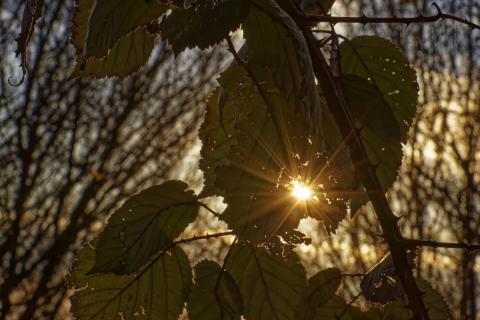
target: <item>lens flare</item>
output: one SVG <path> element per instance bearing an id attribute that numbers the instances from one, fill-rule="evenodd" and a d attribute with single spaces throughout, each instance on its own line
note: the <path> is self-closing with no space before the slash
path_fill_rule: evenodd
<path id="1" fill-rule="evenodd" d="M 294 179 L 291 183 L 292 187 L 291 193 L 293 197 L 297 198 L 299 200 L 306 200 L 312 197 L 312 191 L 311 189 L 300 182 L 295 180 Z"/>

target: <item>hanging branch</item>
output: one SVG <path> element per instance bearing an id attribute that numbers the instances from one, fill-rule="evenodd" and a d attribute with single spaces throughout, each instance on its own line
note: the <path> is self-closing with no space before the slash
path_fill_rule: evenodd
<path id="1" fill-rule="evenodd" d="M 398 17 L 394 16 L 390 17 L 368 17 L 365 15 L 354 17 L 343 17 L 326 15 L 318 16 L 306 16 L 301 20 L 307 25 L 314 25 L 320 22 L 325 22 L 334 24 L 341 23 L 354 23 L 366 25 L 367 24 L 404 24 L 407 26 L 416 23 L 431 23 L 442 20 L 450 20 L 458 22 L 467 26 L 473 29 L 480 29 L 480 25 L 472 22 L 470 20 L 453 15 L 444 13 L 436 3 L 431 4 L 436 8 L 437 12 L 436 14 L 428 16 L 421 14 L 415 17 Z"/>

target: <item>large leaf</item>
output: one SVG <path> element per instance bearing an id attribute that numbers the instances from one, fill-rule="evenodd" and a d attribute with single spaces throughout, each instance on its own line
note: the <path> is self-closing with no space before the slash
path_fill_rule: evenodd
<path id="1" fill-rule="evenodd" d="M 218 43 L 228 36 L 230 31 L 235 31 L 240 25 L 248 14 L 249 4 L 247 0 L 224 0 L 222 1 L 199 1 L 195 3 L 187 9 L 181 8 L 175 10 L 167 17 L 162 22 L 160 27 L 163 38 L 168 40 L 172 46 L 175 54 L 177 54 L 188 48 L 198 47 L 204 49 Z"/>
<path id="2" fill-rule="evenodd" d="M 72 303 L 72 311 L 77 320 L 102 320 L 121 319 L 128 320 L 143 317 L 154 320 L 176 320 L 182 311 L 192 283 L 192 277 L 191 268 L 187 257 L 181 248 L 177 247 L 154 257 L 149 263 L 136 273 L 132 275 L 96 274 L 90 275 L 89 271 L 95 263 L 95 254 L 93 246 L 87 245 L 78 253 L 75 264 L 71 273 L 67 278 L 68 286 L 76 291 L 71 299 Z"/>
<path id="3" fill-rule="evenodd" d="M 423 300 L 430 319 L 441 320 L 448 320 L 452 319 L 451 311 L 441 294 L 432 287 L 430 283 L 422 279 L 417 279 L 416 281 L 419 289 L 422 293 Z M 398 300 L 387 304 L 386 303 L 383 314 L 383 319 L 402 320 L 410 320 L 412 317 L 412 312 L 405 304 Z"/>
<path id="4" fill-rule="evenodd" d="M 241 296 L 231 275 L 225 271 L 216 263 L 212 261 L 202 261 L 195 266 L 195 285 L 192 290 L 187 306 L 189 319 L 194 320 L 229 320 L 240 319 L 242 312 Z"/>
<path id="5" fill-rule="evenodd" d="M 114 272 L 118 274 L 129 274 L 136 271 L 149 260 L 151 256 L 169 247 L 173 241 L 197 216 L 199 205 L 192 191 L 188 191 L 186 183 L 179 181 L 168 181 L 143 191 L 126 201 L 122 207 L 113 214 L 104 230 L 100 235 L 97 250 L 96 262 L 90 273 L 101 272 Z"/>
<path id="6" fill-rule="evenodd" d="M 318 308 L 316 315 L 315 320 L 331 320 L 335 319 L 350 320 L 368 320 L 369 318 L 356 307 L 347 304 L 343 299 L 336 295 L 334 295 L 330 300 Z"/>
<path id="7" fill-rule="evenodd" d="M 165 4 L 160 3 L 159 1 L 115 0 L 97 0 L 92 13 L 88 21 L 88 28 L 87 37 L 85 40 L 85 56 L 101 58 L 107 55 L 108 50 L 112 48 L 120 39 L 139 27 L 147 24 L 162 15 L 169 7 Z"/>
<path id="8" fill-rule="evenodd" d="M 429 319 L 443 320 L 447 320 L 452 319 L 452 315 L 450 309 L 448 305 L 441 294 L 428 282 L 422 279 L 417 279 L 416 281 L 419 289 L 423 294 L 423 300 L 428 311 Z"/>
<path id="9" fill-rule="evenodd" d="M 405 139 L 411 122 L 416 112 L 416 108 L 418 92 L 418 85 L 416 79 L 416 74 L 406 58 L 398 48 L 387 40 L 377 36 L 359 36 L 349 41 L 345 41 L 340 45 L 341 65 L 342 74 L 355 75 L 368 80 L 377 87 L 392 110 L 397 120 L 402 135 L 402 139 Z"/>
<path id="10" fill-rule="evenodd" d="M 234 103 L 227 103 L 228 95 L 223 88 L 217 88 L 208 100 L 204 117 L 204 121 L 199 131 L 199 136 L 202 142 L 201 157 L 198 165 L 204 174 L 204 187 L 201 193 L 202 197 L 217 195 L 221 195 L 221 191 L 215 185 L 216 176 L 215 169 L 219 166 L 229 164 L 226 156 L 229 152 L 231 146 L 235 143 L 237 130 L 235 130 L 236 122 L 240 116 L 242 107 L 238 102 L 238 97 L 232 97 L 235 99 Z"/>
<path id="11" fill-rule="evenodd" d="M 229 164 L 216 169 L 216 186 L 224 191 L 224 196 L 228 206 L 222 217 L 237 234 L 242 239 L 258 242 L 270 241 L 280 235 L 285 242 L 302 240 L 301 235 L 294 230 L 301 218 L 307 215 L 324 221 L 329 230 L 334 230 L 345 214 L 345 203 L 328 196 L 329 188 L 335 184 L 331 181 L 329 167 L 322 153 L 323 147 L 318 138 L 309 131 L 304 117 L 300 112 L 295 113 L 279 90 L 271 85 L 272 79 L 260 70 L 253 67 L 251 76 L 239 65 L 233 65 L 225 74 L 225 78 L 236 80 L 221 82 L 228 93 L 230 98 L 228 102 L 242 106 L 242 111 L 236 126 L 239 132 L 236 136 L 236 144 L 232 146 L 228 158 Z M 298 179 L 309 185 L 316 196 L 306 201 L 298 201 L 291 196 L 292 179 Z M 250 80 L 253 73 L 255 80 Z"/>
<path id="12" fill-rule="evenodd" d="M 72 76 L 87 76 L 91 75 L 96 77 L 115 76 L 125 77 L 136 71 L 141 67 L 147 63 L 153 49 L 155 37 L 147 32 L 145 28 L 139 28 L 120 39 L 108 53 L 104 58 L 98 58 L 94 57 L 78 62 Z"/>
<path id="13" fill-rule="evenodd" d="M 321 114 L 320 99 L 316 88 L 311 59 L 307 45 L 302 33 L 292 19 L 272 0 L 255 0 L 249 15 L 244 24 L 244 34 L 249 50 L 249 63 L 252 67 L 265 68 L 267 72 L 271 74 L 273 85 L 284 94 L 290 106 L 303 112 L 309 121 L 305 123 L 311 126 L 321 134 L 320 118 Z"/>
<path id="14" fill-rule="evenodd" d="M 305 309 L 305 313 L 298 318 L 300 319 L 314 319 L 317 309 L 328 302 L 333 296 L 340 285 L 342 278 L 341 272 L 336 268 L 328 268 L 319 272 L 308 279 L 308 286 L 304 294 Z"/>
<path id="15" fill-rule="evenodd" d="M 402 152 L 400 127 L 392 111 L 384 99 L 384 97 L 376 87 L 360 77 L 346 75 L 342 77 L 342 84 L 351 113 L 358 127 L 362 129 L 360 135 L 364 147 L 367 153 L 370 163 L 377 166 L 376 174 L 382 187 L 383 192 L 387 191 L 396 179 L 398 169 L 401 163 L 403 153 Z"/>
<path id="16" fill-rule="evenodd" d="M 305 272 L 297 256 L 293 254 L 285 258 L 276 257 L 269 254 L 262 248 L 258 248 L 246 243 L 240 243 L 234 245 L 228 258 L 226 267 L 227 271 L 231 274 L 237 284 L 243 299 L 244 313 L 245 318 L 251 320 L 286 320 L 295 319 L 295 314 L 301 314 L 302 302 L 302 293 L 304 292 L 306 283 Z"/>

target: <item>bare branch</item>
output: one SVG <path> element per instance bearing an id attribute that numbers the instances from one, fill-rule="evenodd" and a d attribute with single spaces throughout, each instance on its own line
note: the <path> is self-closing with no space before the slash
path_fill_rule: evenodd
<path id="1" fill-rule="evenodd" d="M 415 247 L 423 246 L 424 247 L 440 248 L 463 249 L 468 251 L 479 250 L 480 250 L 480 244 L 471 244 L 459 242 L 440 242 L 431 240 L 411 239 L 404 239 L 406 246 Z"/>
<path id="2" fill-rule="evenodd" d="M 474 23 L 469 20 L 454 15 L 443 13 L 440 8 L 435 2 L 433 5 L 437 10 L 436 14 L 428 16 L 421 14 L 415 17 L 398 17 L 394 16 L 390 17 L 367 17 L 365 14 L 361 16 L 353 17 L 341 16 L 343 17 L 326 15 L 322 16 L 309 16 L 305 17 L 306 24 L 311 25 L 321 22 L 325 22 L 334 24 L 341 23 L 354 23 L 366 25 L 369 24 L 403 24 L 407 25 L 418 23 L 431 23 L 443 20 L 450 20 L 458 22 L 471 28 L 472 29 L 480 29 L 480 25 Z"/>

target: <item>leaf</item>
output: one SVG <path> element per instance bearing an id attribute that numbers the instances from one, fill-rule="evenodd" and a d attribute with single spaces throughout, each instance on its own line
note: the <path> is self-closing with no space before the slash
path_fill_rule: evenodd
<path id="1" fill-rule="evenodd" d="M 182 311 L 192 283 L 192 277 L 191 268 L 187 257 L 181 248 L 176 247 L 155 257 L 137 273 L 128 276 L 124 275 L 119 276 L 111 273 L 90 275 L 89 271 L 95 263 L 95 249 L 87 244 L 78 254 L 72 272 L 67 278 L 67 285 L 75 291 L 71 299 L 72 303 L 72 311 L 77 320 L 101 320 L 122 319 L 127 320 L 145 317 L 154 320 L 176 320 Z"/>
<path id="2" fill-rule="evenodd" d="M 398 123 L 392 111 L 377 88 L 366 80 L 359 77 L 346 75 L 341 78 L 342 84 L 351 113 L 358 126 L 361 130 L 360 135 L 363 145 L 367 153 L 370 163 L 377 166 L 376 174 L 382 187 L 383 192 L 387 192 L 390 187 L 396 179 L 397 175 L 397 171 L 401 163 L 402 158 L 401 135 Z"/>
<path id="3" fill-rule="evenodd" d="M 395 320 L 411 320 L 413 315 L 412 314 L 411 310 L 400 301 L 396 300 L 385 305 L 383 312 L 383 316 L 382 319 Z"/>
<path id="4" fill-rule="evenodd" d="M 327 157 L 329 162 L 334 164 L 331 174 L 336 179 L 338 189 L 343 191 L 343 196 L 346 200 L 350 199 L 350 216 L 353 217 L 356 212 L 369 200 L 365 191 L 358 180 L 355 176 L 355 168 L 351 156 L 350 150 L 346 141 L 343 137 L 337 124 L 333 116 L 329 110 L 322 105 L 322 119 L 323 137 L 327 153 Z"/>
<path id="5" fill-rule="evenodd" d="M 442 320 L 448 320 L 453 318 L 450 309 L 448 305 L 441 294 L 436 290 L 433 287 L 430 283 L 425 280 L 421 279 L 416 280 L 419 289 L 423 294 L 423 300 L 428 311 L 429 319 Z"/>
<path id="6" fill-rule="evenodd" d="M 448 320 L 453 319 L 450 309 L 444 299 L 438 291 L 434 289 L 430 283 L 422 279 L 416 279 L 417 286 L 422 293 L 422 297 L 430 319 L 441 320 Z M 408 320 L 412 319 L 413 315 L 410 309 L 400 300 L 396 300 L 385 305 L 383 312 L 383 319 L 394 320 Z"/>
<path id="7" fill-rule="evenodd" d="M 244 69 L 238 65 L 233 65 L 221 76 L 235 81 L 221 83 L 231 97 L 224 108 L 229 108 L 228 103 L 236 104 L 243 109 L 238 108 L 236 144 L 230 147 L 227 165 L 220 166 L 215 170 L 216 178 L 216 186 L 224 192 L 225 201 L 228 205 L 222 217 L 241 239 L 257 242 L 276 242 L 280 236 L 286 244 L 292 241 L 303 241 L 301 234 L 295 230 L 301 217 L 309 216 L 323 220 L 328 230 L 334 230 L 345 214 L 346 210 L 344 201 L 328 196 L 329 188 L 335 184 L 330 179 L 329 167 L 322 153 L 323 146 L 309 130 L 304 117 L 299 112 L 295 113 L 278 89 L 270 86 L 272 80 L 260 70 L 252 68 L 255 73 L 255 81 L 251 80 Z M 308 201 L 298 201 L 291 196 L 292 179 L 298 179 L 309 185 L 316 196 Z"/>
<path id="8" fill-rule="evenodd" d="M 391 255 L 387 254 L 373 267 L 366 273 L 361 282 L 360 287 L 365 298 L 370 301 L 384 304 L 390 301 L 394 301 L 396 298 L 401 299 L 405 298 L 405 293 L 401 284 L 396 274 L 394 264 Z"/>
<path id="9" fill-rule="evenodd" d="M 87 58 L 94 57 L 101 58 L 107 55 L 108 51 L 115 46 L 120 39 L 124 38 L 133 31 L 149 23 L 163 14 L 170 6 L 157 1 L 118 0 L 97 0 L 94 8 L 88 23 L 88 28 L 87 37 L 85 40 L 85 55 Z"/>
<path id="10" fill-rule="evenodd" d="M 293 20 L 273 0 L 255 0 L 248 16 L 244 24 L 244 34 L 249 50 L 249 65 L 258 68 L 264 68 L 271 76 L 273 85 L 284 94 L 290 106 L 294 108 L 294 111 L 301 110 L 307 120 L 306 124 L 321 135 L 321 110 L 320 99 L 316 87 L 312 64 L 308 48 L 302 33 Z"/>
<path id="11" fill-rule="evenodd" d="M 418 87 L 415 70 L 409 64 L 408 60 L 397 47 L 387 40 L 377 36 L 360 36 L 348 41 L 344 41 L 340 46 L 341 66 L 342 74 L 349 75 L 355 75 L 364 79 L 369 79 L 371 84 L 375 85 L 382 94 L 384 99 L 393 111 L 401 132 L 402 142 L 406 139 L 410 124 L 415 116 L 418 92 Z"/>
<path id="12" fill-rule="evenodd" d="M 145 28 L 139 28 L 120 39 L 104 58 L 90 58 L 85 61 L 78 62 L 73 73 L 74 77 L 82 77 L 91 75 L 96 77 L 115 76 L 125 77 L 136 71 L 141 67 L 147 63 L 153 49 L 155 37 L 147 32 Z"/>
<path id="13" fill-rule="evenodd" d="M 248 14 L 249 8 L 249 2 L 246 0 L 224 0 L 222 1 L 199 1 L 188 8 L 180 8 L 175 10 L 161 22 L 160 28 L 163 38 L 168 40 L 172 46 L 175 54 L 178 54 L 187 48 L 199 47 L 201 49 L 205 49 L 220 42 L 229 35 L 229 32 L 234 31 L 238 28 Z"/>
<path id="14" fill-rule="evenodd" d="M 304 292 L 306 283 L 305 272 L 296 255 L 292 254 L 285 258 L 276 257 L 268 254 L 266 250 L 262 248 L 258 248 L 246 243 L 240 243 L 233 246 L 226 263 L 226 269 L 231 274 L 237 285 L 240 291 L 244 305 L 244 315 L 246 319 L 253 320 L 286 320 L 295 319 L 295 315 L 301 313 L 302 303 L 301 305 L 302 293 Z"/>
<path id="15" fill-rule="evenodd" d="M 384 303 L 398 299 L 405 299 L 406 296 L 400 281 L 396 273 L 395 267 L 392 258 L 390 254 L 386 254 L 383 258 L 364 275 L 360 285 L 364 297 L 370 301 L 380 303 Z M 416 251 L 408 251 L 409 266 L 413 269 L 415 265 L 414 259 L 416 255 Z"/>
<path id="16" fill-rule="evenodd" d="M 196 218 L 199 208 L 197 200 L 192 191 L 186 190 L 188 186 L 182 181 L 167 181 L 162 184 L 145 190 L 127 200 L 121 208 L 115 212 L 109 220 L 107 225 L 100 235 L 96 253 L 96 262 L 90 273 L 105 272 L 113 272 L 119 274 L 130 274 L 136 271 L 143 265 L 155 254 L 169 248 L 175 238 Z"/>
<path id="17" fill-rule="evenodd" d="M 85 40 L 87 35 L 89 19 L 94 5 L 96 0 L 75 0 L 75 7 L 73 16 L 72 21 L 71 42 L 75 47 L 79 56 L 83 56 L 84 54 Z"/>
<path id="18" fill-rule="evenodd" d="M 222 273 L 222 268 L 216 263 L 212 261 L 202 261 L 195 266 L 195 284 L 191 292 L 187 307 L 189 319 L 194 320 L 202 320 L 206 319 L 213 320 L 227 320 L 240 319 L 242 312 L 242 306 L 240 294 L 233 279 L 230 274 L 224 271 Z"/>
<path id="19" fill-rule="evenodd" d="M 299 319 L 315 319 L 317 308 L 328 302 L 333 296 L 340 285 L 342 278 L 341 271 L 336 268 L 328 268 L 317 273 L 308 279 L 308 286 L 304 294 L 304 299 L 306 307 L 305 312 Z"/>
<path id="20" fill-rule="evenodd" d="M 235 129 L 237 118 L 241 112 L 241 106 L 238 106 L 238 101 L 231 103 L 227 103 L 228 95 L 226 91 L 222 88 L 217 88 L 208 100 L 204 117 L 204 121 L 199 131 L 199 136 L 202 142 L 201 157 L 198 165 L 204 174 L 204 187 L 201 193 L 202 197 L 221 195 L 222 191 L 215 186 L 216 175 L 214 170 L 219 166 L 228 164 L 227 155 L 232 145 L 236 143 L 235 137 L 237 133 Z"/>
<path id="21" fill-rule="evenodd" d="M 336 295 L 334 295 L 330 300 L 318 308 L 316 315 L 315 320 L 331 320 L 335 319 L 350 320 L 368 320 L 365 314 L 362 313 L 357 307 L 353 306 L 348 306 L 346 302 L 343 299 Z"/>

